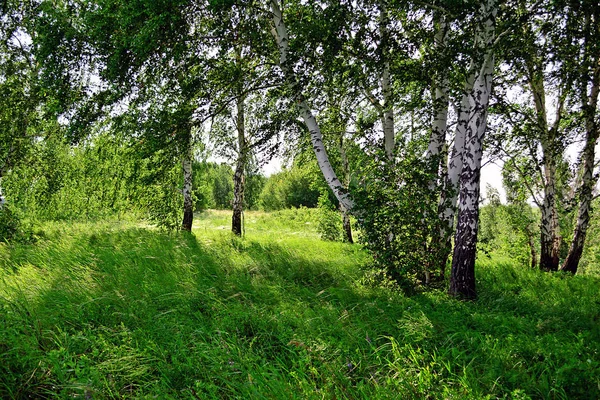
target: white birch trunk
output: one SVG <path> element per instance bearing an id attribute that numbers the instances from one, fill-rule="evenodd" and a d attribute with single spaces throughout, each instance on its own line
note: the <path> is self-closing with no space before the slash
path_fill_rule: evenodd
<path id="1" fill-rule="evenodd" d="M 466 133 L 463 157 L 463 167 L 460 179 L 460 198 L 458 214 L 458 222 L 456 232 L 449 292 L 453 296 L 469 299 L 476 298 L 475 275 L 475 262 L 478 227 L 480 176 L 482 153 L 482 143 L 487 125 L 487 112 L 491 90 L 494 66 L 494 52 L 493 48 L 495 19 L 497 11 L 496 0 L 487 0 L 481 4 L 482 25 L 479 29 L 480 40 L 478 41 L 479 49 L 483 51 L 484 59 L 479 64 L 481 68 L 471 91 L 469 120 Z"/>
<path id="2" fill-rule="evenodd" d="M 271 9 L 273 17 L 274 28 L 273 33 L 276 40 L 280 55 L 280 67 L 281 67 L 287 82 L 292 91 L 300 111 L 300 115 L 309 130 L 312 144 L 319 167 L 328 185 L 332 190 L 340 203 L 345 209 L 350 211 L 353 209 L 354 203 L 350 195 L 346 192 L 331 165 L 324 145 L 321 131 L 319 126 L 299 87 L 293 71 L 289 68 L 287 57 L 289 45 L 289 37 L 286 25 L 283 20 L 283 15 L 278 0 L 271 0 Z"/>
<path id="3" fill-rule="evenodd" d="M 443 182 L 444 176 L 444 168 L 441 167 L 443 163 L 447 129 L 447 120 L 449 99 L 448 92 L 448 79 L 446 71 L 441 68 L 434 74 L 432 89 L 433 117 L 431 134 L 426 156 L 431 175 L 428 185 L 429 191 L 438 194 L 439 186 Z M 429 261 L 425 265 L 425 283 L 429 285 L 431 278 L 431 271 L 437 267 L 442 278 L 445 273 L 445 258 L 442 264 L 438 256 L 442 253 L 440 247 L 441 237 L 438 232 L 433 232 L 432 236 L 431 244 L 424 243 L 425 247 L 437 246 L 436 250 L 437 254 Z M 440 19 L 436 17 L 435 24 L 436 25 L 435 46 L 438 54 L 444 52 L 446 34 L 447 30 L 447 26 L 444 18 Z M 430 216 L 428 212 L 423 222 L 423 226 L 428 227 L 427 220 Z"/>
<path id="4" fill-rule="evenodd" d="M 600 127 L 597 119 L 598 109 L 598 99 L 600 91 L 600 54 L 596 59 L 591 85 L 591 91 L 589 97 L 586 95 L 582 96 L 582 106 L 584 114 L 586 129 L 586 143 L 582 154 L 583 168 L 582 182 L 579 195 L 579 203 L 577 220 L 573 237 L 567 257 L 560 269 L 576 275 L 579 263 L 582 255 L 590 219 L 593 187 L 596 183 L 593 173 L 595 160 L 595 150 L 600 134 Z M 587 87 L 588 83 L 585 79 L 582 83 L 582 92 L 587 93 Z"/>
<path id="5" fill-rule="evenodd" d="M 433 98 L 433 114 L 432 129 L 426 157 L 430 162 L 436 162 L 432 169 L 438 174 L 441 172 L 440 167 L 442 160 L 442 155 L 446 140 L 447 128 L 447 122 L 449 98 L 448 93 L 448 78 L 447 71 L 441 68 L 435 73 L 432 90 Z M 435 38 L 435 47 L 438 54 L 444 52 L 447 30 L 447 24 L 444 17 L 436 21 L 437 28 Z M 437 185 L 436 180 L 432 179 L 429 185 L 429 190 L 435 190 Z"/>
<path id="6" fill-rule="evenodd" d="M 389 160 L 393 160 L 395 147 L 394 113 L 393 108 L 390 73 L 389 68 L 389 62 L 385 61 L 381 80 L 383 99 L 383 106 L 384 108 L 382 118 L 384 137 L 384 146 L 385 152 Z"/>
<path id="7" fill-rule="evenodd" d="M 557 271 L 559 263 L 559 253 L 560 241 L 558 219 L 558 214 L 556 203 L 556 162 L 557 158 L 556 149 L 556 134 L 557 126 L 550 130 L 547 119 L 545 92 L 542 65 L 539 63 L 527 62 L 529 85 L 533 96 L 536 113 L 537 127 L 539 131 L 542 151 L 542 159 L 544 178 L 544 198 L 540 209 L 541 213 L 540 228 L 540 269 L 550 271 Z"/>
<path id="8" fill-rule="evenodd" d="M 556 184 L 555 180 L 556 172 L 554 157 L 549 154 L 553 151 L 542 145 L 544 167 L 544 197 L 541 208 L 540 233 L 540 269 L 548 271 L 557 271 L 559 262 L 559 254 L 560 238 L 558 234 L 558 213 L 556 207 Z"/>
<path id="9" fill-rule="evenodd" d="M 561 270 L 575 274 L 577 273 L 579 262 L 582 255 L 590 219 L 593 186 L 596 182 L 593 176 L 595 153 L 594 149 L 597 144 L 598 138 L 598 128 L 586 132 L 586 144 L 583 153 L 583 179 L 579 195 L 579 204 L 576 224 L 574 229 L 574 233 L 567 257 L 561 267 Z"/>
<path id="10" fill-rule="evenodd" d="M 383 67 L 381 77 L 381 85 L 383 100 L 382 125 L 384 136 L 384 150 L 389 160 L 393 160 L 395 147 L 394 114 L 393 108 L 392 89 L 389 60 L 389 35 L 388 24 L 389 20 L 386 6 L 384 2 L 379 2 L 380 12 L 379 26 L 380 34 L 380 44 L 383 60 Z"/>
<path id="11" fill-rule="evenodd" d="M 451 241 L 454 230 L 454 225 L 457 207 L 460 174 L 462 170 L 463 162 L 463 155 L 465 139 L 469 118 L 470 105 L 469 98 L 477 74 L 469 74 L 465 83 L 463 96 L 457 111 L 458 117 L 457 124 L 455 130 L 454 140 L 445 178 L 438 208 L 438 214 L 440 221 L 440 239 L 438 245 L 438 253 L 437 260 L 442 276 L 444 276 L 446 264 L 451 251 Z"/>
<path id="12" fill-rule="evenodd" d="M 233 204 L 232 227 L 232 232 L 241 237 L 243 230 L 242 219 L 244 204 L 245 180 L 245 170 L 246 164 L 247 146 L 245 134 L 245 96 L 239 96 L 237 100 L 236 109 L 237 107 L 236 125 L 238 136 L 238 157 L 236 165 L 236 169 L 234 175 L 234 195 Z"/>

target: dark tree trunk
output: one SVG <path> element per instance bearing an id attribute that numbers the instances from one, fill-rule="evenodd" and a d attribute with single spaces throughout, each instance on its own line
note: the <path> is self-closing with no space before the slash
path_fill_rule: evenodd
<path id="1" fill-rule="evenodd" d="M 342 162 L 343 173 L 344 179 L 344 187 L 346 190 L 349 188 L 350 180 L 350 171 L 349 162 L 346 151 L 345 147 L 344 134 L 343 130 L 340 134 L 338 144 L 338 148 Z M 342 216 L 343 228 L 344 241 L 350 243 L 354 243 L 352 235 L 352 229 L 351 225 L 350 216 L 347 209 L 340 202 L 340 211 Z M 344 130 L 346 127 L 346 120 L 343 124 Z"/>
<path id="2" fill-rule="evenodd" d="M 184 211 L 184 214 L 182 224 L 182 230 L 187 231 L 189 231 L 188 232 L 192 230 L 193 220 L 193 211 L 186 208 Z"/>
<path id="3" fill-rule="evenodd" d="M 344 236 L 344 241 L 348 243 L 354 243 L 352 235 L 352 231 L 350 218 L 348 213 L 347 212 L 347 211 L 342 208 L 341 213 L 342 213 L 342 217 Z"/>
<path id="4" fill-rule="evenodd" d="M 182 224 L 182 230 L 190 232 L 192 230 L 193 220 L 193 212 L 192 189 L 193 180 L 192 169 L 192 152 L 191 133 L 190 131 L 189 148 L 183 161 L 183 165 L 184 185 L 183 189 L 184 203 L 184 212 Z"/>
<path id="5" fill-rule="evenodd" d="M 479 209 L 477 204 L 479 195 L 479 179 L 480 171 L 477 169 L 473 170 L 467 166 L 464 166 L 461 176 L 461 188 L 469 183 L 475 186 L 476 190 L 468 191 L 465 189 L 461 189 L 461 206 L 459 210 L 452 264 L 449 293 L 455 297 L 463 299 L 475 299 L 477 296 L 476 292 L 475 273 L 475 265 Z M 468 201 L 472 206 L 466 206 Z"/>
<path id="6" fill-rule="evenodd" d="M 526 229 L 526 233 L 530 250 L 531 258 L 531 262 L 530 264 L 532 269 L 536 269 L 537 267 L 537 254 L 535 244 L 534 236 L 529 227 L 529 226 Z"/>
<path id="7" fill-rule="evenodd" d="M 561 271 L 570 272 L 568 273 L 576 274 L 578 269 L 579 262 L 581 258 L 583 251 L 585 241 L 586 231 L 587 226 L 584 228 L 582 227 L 576 231 L 567 257 L 561 268 Z"/>

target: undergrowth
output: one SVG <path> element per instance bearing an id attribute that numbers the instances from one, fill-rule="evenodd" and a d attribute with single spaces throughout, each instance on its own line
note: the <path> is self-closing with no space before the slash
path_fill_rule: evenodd
<path id="1" fill-rule="evenodd" d="M 449 298 L 443 291 L 429 291 L 408 298 L 390 288 L 361 286 L 361 268 L 369 258 L 358 245 L 320 241 L 310 211 L 299 210 L 280 213 L 245 213 L 246 235 L 242 239 L 229 235 L 229 213 L 208 212 L 198 216 L 192 234 L 169 234 L 131 223 L 46 224 L 43 238 L 35 244 L 0 245 L 0 398 L 235 398 L 239 399 L 510 398 L 600 398 L 600 281 L 596 278 L 542 273 L 514 266 L 509 260 L 481 260 L 477 266 L 479 298 L 476 302 L 460 302 Z"/>

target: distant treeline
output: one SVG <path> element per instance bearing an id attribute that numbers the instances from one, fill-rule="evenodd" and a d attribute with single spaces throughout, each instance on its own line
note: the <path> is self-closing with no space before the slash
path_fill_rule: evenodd
<path id="1" fill-rule="evenodd" d="M 98 136 L 89 142 L 74 146 L 57 139 L 42 140 L 32 148 L 30 162 L 13 169 L 3 180 L 4 191 L 18 213 L 41 220 L 74 220 L 106 217 L 134 212 L 160 222 L 168 213 L 178 213 L 181 208 L 172 203 L 181 201 L 182 180 L 179 165 L 163 162 L 160 154 L 152 154 L 147 157 L 140 157 L 140 153 L 135 144 L 127 143 L 115 136 L 107 134 Z M 315 168 L 295 165 L 267 178 L 255 169 L 247 172 L 245 199 L 246 209 L 270 211 L 294 207 L 316 207 L 321 192 L 325 186 Z M 233 198 L 233 169 L 229 164 L 206 161 L 194 161 L 193 191 L 196 211 L 208 209 L 231 209 Z M 172 223 L 179 223 L 178 216 L 172 215 Z"/>

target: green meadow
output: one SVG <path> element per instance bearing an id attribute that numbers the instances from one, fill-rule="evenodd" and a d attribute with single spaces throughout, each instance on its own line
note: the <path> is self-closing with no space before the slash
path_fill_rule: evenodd
<path id="1" fill-rule="evenodd" d="M 103 399 L 118 398 L 255 399 L 600 399 L 600 278 L 543 273 L 512 264 L 510 260 L 479 256 L 477 268 L 478 299 L 469 303 L 452 299 L 440 288 L 408 296 L 393 287 L 369 285 L 363 277 L 370 256 L 358 245 L 322 241 L 317 233 L 315 210 L 302 209 L 273 212 L 246 212 L 244 238 L 230 235 L 230 212 L 208 211 L 197 215 L 192 234 L 163 232 L 137 222 L 47 223 L 40 227 L 36 244 L 0 244 L 0 399 L 64 398 Z"/>

